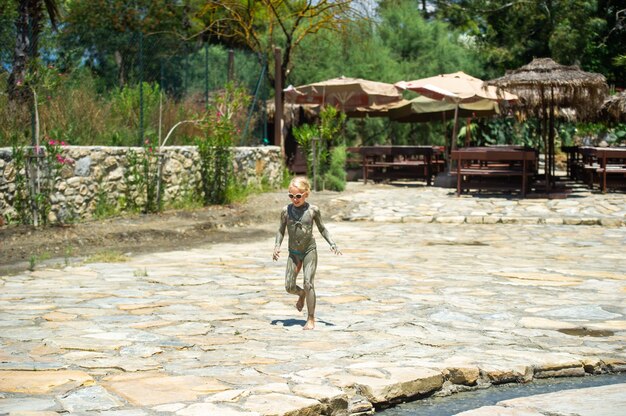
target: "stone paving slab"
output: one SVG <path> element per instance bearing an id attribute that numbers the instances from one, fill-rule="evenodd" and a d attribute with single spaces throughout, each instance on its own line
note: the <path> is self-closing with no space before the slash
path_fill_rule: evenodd
<path id="1" fill-rule="evenodd" d="M 543 377 L 573 376 L 626 370 L 626 255 L 626 226 L 501 223 L 468 223 L 377 221 L 371 216 L 367 221 L 327 222 L 344 255 L 329 254 L 321 237 L 316 288 L 318 296 L 317 330 L 301 331 L 306 316 L 294 310 L 295 298 L 284 291 L 284 260 L 271 262 L 273 237 L 238 244 L 222 243 L 190 250 L 138 256 L 125 263 L 77 265 L 0 277 L 0 413 L 147 415 L 269 415 L 368 414 L 378 407 L 432 393 L 446 394 L 496 383 L 524 382 Z M 377 186 L 373 196 L 353 202 L 356 212 L 366 213 L 369 205 L 385 202 L 391 212 L 402 212 L 400 192 Z"/>

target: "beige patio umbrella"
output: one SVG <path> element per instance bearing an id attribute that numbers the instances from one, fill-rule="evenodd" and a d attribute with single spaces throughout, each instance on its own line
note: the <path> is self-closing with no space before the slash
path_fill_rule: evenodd
<path id="1" fill-rule="evenodd" d="M 399 107 L 408 104 L 410 100 L 402 99 L 399 101 L 387 104 L 375 104 L 370 106 L 364 107 L 357 107 L 353 109 L 346 111 L 346 116 L 353 118 L 378 117 L 389 117 L 390 112 Z"/>
<path id="2" fill-rule="evenodd" d="M 287 101 L 296 104 L 334 105 L 344 112 L 352 111 L 358 108 L 370 108 L 374 111 L 378 111 L 381 106 L 402 100 L 402 90 L 392 84 L 357 78 L 345 77 L 340 77 L 296 87 L 290 86 L 283 90 Z"/>
<path id="3" fill-rule="evenodd" d="M 567 66 L 559 64 L 549 58 L 537 58 L 530 63 L 515 70 L 508 71 L 503 77 L 488 81 L 488 84 L 511 91 L 520 97 L 523 103 L 520 108 L 527 113 L 536 117 L 542 121 L 541 136 L 544 142 L 546 190 L 550 191 L 554 177 L 555 165 L 554 161 L 555 151 L 554 147 L 555 135 L 555 112 L 561 108 L 571 108 L 575 110 L 577 119 L 584 119 L 593 118 L 597 113 L 608 91 L 608 87 L 605 77 L 600 74 L 582 71 L 578 66 Z"/>
<path id="4" fill-rule="evenodd" d="M 397 86 L 401 88 L 417 92 L 433 99 L 443 99 L 444 97 L 437 92 L 436 88 L 440 88 L 455 94 L 465 103 L 486 99 L 500 102 L 505 101 L 513 101 L 518 100 L 516 96 L 496 87 L 487 84 L 482 80 L 460 71 L 452 73 L 443 74 L 411 81 L 401 81 L 395 84 Z"/>
<path id="5" fill-rule="evenodd" d="M 461 71 L 453 73 L 443 74 L 411 81 L 401 81 L 395 84 L 400 88 L 416 92 L 429 98 L 454 104 L 454 123 L 450 149 L 456 149 L 456 136 L 459 112 L 461 105 L 479 102 L 487 100 L 502 103 L 512 103 L 517 100 L 517 96 L 496 87 L 487 85 L 480 79 L 469 75 Z"/>
<path id="6" fill-rule="evenodd" d="M 499 113 L 499 108 L 497 102 L 490 100 L 481 100 L 470 103 L 460 103 L 457 111 L 456 104 L 444 101 L 436 100 L 423 96 L 419 96 L 411 100 L 407 100 L 405 104 L 394 106 L 388 110 L 388 116 L 391 120 L 402 123 L 413 122 L 427 122 L 451 119 L 456 111 L 458 117 L 470 118 L 479 117 L 488 117 Z"/>

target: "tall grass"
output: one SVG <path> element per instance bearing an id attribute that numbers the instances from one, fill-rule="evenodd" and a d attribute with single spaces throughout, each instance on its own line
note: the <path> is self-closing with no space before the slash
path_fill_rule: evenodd
<path id="1" fill-rule="evenodd" d="M 160 119 L 162 139 L 172 126 L 182 120 L 192 118 L 203 110 L 203 104 L 191 97 L 177 101 L 162 93 L 158 85 L 143 83 L 143 117 L 144 135 L 140 137 L 139 121 L 140 111 L 140 94 L 138 85 L 115 89 L 104 93 L 99 91 L 96 80 L 85 70 L 70 74 L 48 73 L 46 82 L 42 82 L 34 89 L 37 93 L 41 140 L 46 137 L 75 145 L 96 145 L 135 146 L 140 145 L 145 137 L 156 139 L 159 132 Z M 18 144 L 30 145 L 32 140 L 32 132 L 33 110 L 31 104 L 19 104 L 9 101 L 6 92 L 7 74 L 0 74 L 0 147 L 10 147 L 16 140 Z M 176 130 L 168 141 L 168 145 L 193 144 L 193 136 L 198 136 L 198 131 L 187 125 Z"/>

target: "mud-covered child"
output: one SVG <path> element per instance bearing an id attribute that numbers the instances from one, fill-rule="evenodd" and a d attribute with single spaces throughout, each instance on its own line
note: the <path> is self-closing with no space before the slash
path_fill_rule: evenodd
<path id="1" fill-rule="evenodd" d="M 288 233 L 288 254 L 285 279 L 285 287 L 287 292 L 299 296 L 295 307 L 301 312 L 306 301 L 308 317 L 303 329 L 308 331 L 315 328 L 315 316 L 316 296 L 314 286 L 314 281 L 317 265 L 317 255 L 316 244 L 313 234 L 313 225 L 315 224 L 321 234 L 330 246 L 331 251 L 338 255 L 342 254 L 324 225 L 319 207 L 310 204 L 306 201 L 310 194 L 310 185 L 307 178 L 298 176 L 292 179 L 288 188 L 288 196 L 291 202 L 282 209 L 280 216 L 280 224 L 276 235 L 273 256 L 274 261 L 278 260 L 280 252 L 280 247 L 284 237 L 285 229 Z M 303 273 L 303 287 L 296 285 L 296 278 L 301 269 Z"/>

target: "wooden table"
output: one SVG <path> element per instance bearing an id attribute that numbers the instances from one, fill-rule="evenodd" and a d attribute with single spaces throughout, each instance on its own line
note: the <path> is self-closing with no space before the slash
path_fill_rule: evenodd
<path id="1" fill-rule="evenodd" d="M 349 158 L 349 161 L 355 162 L 361 165 L 364 183 L 371 179 L 376 181 L 390 179 L 426 179 L 427 185 L 431 185 L 433 176 L 444 170 L 443 152 L 441 148 L 436 146 L 384 145 L 382 146 L 367 146 L 351 147 L 347 149 L 348 153 L 352 154 L 354 158 Z"/>
<path id="2" fill-rule="evenodd" d="M 523 197 L 527 194 L 531 178 L 536 174 L 536 166 L 537 152 L 532 149 L 485 147 L 475 147 L 452 150 L 451 159 L 457 163 L 451 163 L 451 173 L 457 175 L 457 193 L 459 197 L 463 189 L 494 189 L 503 190 L 520 189 Z M 471 181 L 476 177 L 478 181 Z M 520 181 L 515 181 L 516 177 Z"/>
<path id="3" fill-rule="evenodd" d="M 583 156 L 584 165 L 584 169 L 587 174 L 587 180 L 588 184 L 592 189 L 595 182 L 597 181 L 603 193 L 607 192 L 608 183 L 617 188 L 626 188 L 626 148 L 594 147 L 581 147 L 579 150 Z"/>

